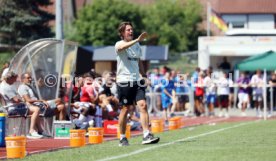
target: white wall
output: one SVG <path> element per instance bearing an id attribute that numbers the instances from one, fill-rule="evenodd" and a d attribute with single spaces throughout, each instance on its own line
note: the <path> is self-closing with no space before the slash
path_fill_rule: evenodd
<path id="1" fill-rule="evenodd" d="M 199 67 L 203 69 L 207 69 L 209 65 L 213 65 L 215 68 L 217 64 L 218 63 L 222 61 L 218 58 L 224 56 L 230 57 L 229 58 L 229 60 L 233 59 L 234 61 L 239 60 L 239 57 L 246 57 L 258 54 L 272 50 L 276 51 L 276 37 L 262 36 L 257 37 L 253 36 L 254 37 L 246 36 L 234 36 L 236 37 L 227 36 L 223 37 L 216 36 L 212 37 L 199 37 L 198 42 L 198 62 Z"/>

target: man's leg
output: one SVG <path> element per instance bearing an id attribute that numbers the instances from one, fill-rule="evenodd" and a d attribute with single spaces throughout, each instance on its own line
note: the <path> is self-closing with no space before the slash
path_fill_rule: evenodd
<path id="1" fill-rule="evenodd" d="M 38 134 L 37 130 L 35 128 L 39 120 L 39 114 L 40 108 L 36 106 L 31 106 L 27 107 L 29 108 L 29 114 L 32 114 L 31 119 L 30 128 L 29 132 L 30 134 L 26 136 L 34 139 L 39 139 L 43 137 L 43 136 Z M 39 131 L 39 126 L 38 129 Z"/>
<path id="2" fill-rule="evenodd" d="M 142 127 L 144 131 L 149 130 L 149 117 L 146 104 L 145 100 L 141 100 L 137 102 L 138 108 L 139 106 L 140 114 L 140 118 L 142 126 Z"/>
<path id="3" fill-rule="evenodd" d="M 121 110 L 119 116 L 119 120 L 120 136 L 120 142 L 119 146 L 125 146 L 129 145 L 125 135 L 126 131 L 127 118 L 128 110 L 129 112 L 129 107 L 124 105 Z"/>
<path id="4" fill-rule="evenodd" d="M 119 122 L 120 132 L 121 136 L 122 134 L 124 135 L 126 131 L 127 118 L 128 110 L 128 106 L 123 106 L 120 112 L 119 117 Z"/>
<path id="5" fill-rule="evenodd" d="M 31 117 L 30 128 L 29 132 L 32 133 L 36 131 L 35 126 L 37 122 L 39 115 L 39 107 L 35 106 L 29 106 L 29 114 L 31 114 Z"/>
<path id="6" fill-rule="evenodd" d="M 66 110 L 65 105 L 64 104 L 61 104 L 57 105 L 58 116 L 59 120 L 65 120 Z"/>
<path id="7" fill-rule="evenodd" d="M 150 133 L 149 128 L 149 116 L 146 103 L 145 100 L 141 100 L 137 101 L 137 104 L 139 108 L 140 112 L 140 118 L 143 130 L 143 140 L 142 144 L 148 144 L 157 143 L 159 142 L 159 138 L 157 137 L 155 137 Z"/>

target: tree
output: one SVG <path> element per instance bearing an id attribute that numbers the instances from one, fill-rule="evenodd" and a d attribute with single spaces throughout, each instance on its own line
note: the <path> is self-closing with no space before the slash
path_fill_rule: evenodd
<path id="1" fill-rule="evenodd" d="M 75 34 L 69 37 L 69 39 L 77 41 L 84 45 L 102 46 L 105 45 L 114 45 L 114 43 L 120 39 L 117 33 L 117 28 L 120 22 L 125 21 L 129 21 L 133 23 L 135 30 L 135 36 L 140 33 L 143 28 L 142 17 L 143 17 L 139 7 L 136 5 L 124 0 L 123 1 L 113 0 L 95 0 L 92 4 L 85 7 L 77 14 L 78 19 L 74 22 Z"/>
<path id="2" fill-rule="evenodd" d="M 198 29 L 197 25 L 201 22 L 201 5 L 195 0 L 177 0 L 173 1 L 169 0 L 158 0 L 154 4 L 147 7 L 145 11 L 147 16 L 143 19 L 143 23 L 146 24 L 146 31 L 150 33 L 149 43 L 155 45 L 169 44 L 170 50 L 174 52 L 180 52 L 189 50 L 193 50 L 197 49 L 197 37 L 202 33 Z"/>
<path id="3" fill-rule="evenodd" d="M 43 10 L 42 7 L 46 7 L 52 4 L 49 0 L 1 0 L 0 17 L 0 42 L 4 44 L 8 44 L 12 46 L 15 45 L 22 45 L 26 44 L 31 41 L 41 38 L 52 37 L 53 35 L 49 26 L 49 21 L 54 19 L 54 15 L 51 14 Z"/>

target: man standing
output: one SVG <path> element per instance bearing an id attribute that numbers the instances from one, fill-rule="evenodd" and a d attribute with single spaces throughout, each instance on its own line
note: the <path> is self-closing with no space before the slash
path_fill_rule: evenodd
<path id="1" fill-rule="evenodd" d="M 118 31 L 120 36 L 122 40 L 117 42 L 115 45 L 115 49 L 117 54 L 117 86 L 119 101 L 122 106 L 121 111 L 119 116 L 119 120 L 120 134 L 121 134 L 119 146 L 125 146 L 129 145 L 127 138 L 125 136 L 127 120 L 127 115 L 131 105 L 135 102 L 138 106 L 142 117 L 140 117 L 143 130 L 143 139 L 142 144 L 150 144 L 159 142 L 159 138 L 154 136 L 150 133 L 149 128 L 149 116 L 145 99 L 145 80 L 140 78 L 146 76 L 142 65 L 140 61 L 141 54 L 141 50 L 139 42 L 144 40 L 147 36 L 147 32 L 143 32 L 137 39 L 133 39 L 133 25 L 129 22 L 122 22 L 119 26 Z"/>

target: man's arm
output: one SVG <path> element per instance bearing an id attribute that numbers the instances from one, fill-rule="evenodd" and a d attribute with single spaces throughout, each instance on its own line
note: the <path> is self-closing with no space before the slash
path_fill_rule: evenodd
<path id="1" fill-rule="evenodd" d="M 164 93 L 168 96 L 172 98 L 173 96 L 165 89 L 164 88 Z"/>
<path id="2" fill-rule="evenodd" d="M 11 101 L 13 103 L 19 103 L 23 101 L 21 100 L 19 95 L 18 94 L 15 89 L 11 88 L 7 89 L 6 87 L 2 93 L 1 93 L 5 100 Z"/>
<path id="3" fill-rule="evenodd" d="M 139 71 L 142 77 L 146 77 L 146 75 L 142 61 L 139 59 Z"/>
<path id="4" fill-rule="evenodd" d="M 43 100 L 35 100 L 30 98 L 28 94 L 24 94 L 26 95 L 22 95 L 22 97 L 25 101 L 27 103 L 31 104 L 35 102 L 41 102 L 45 104 L 48 109 L 49 105 L 47 101 Z"/>
<path id="5" fill-rule="evenodd" d="M 122 41 L 118 46 L 117 48 L 116 46 L 116 50 L 119 52 L 120 52 L 128 48 L 138 42 L 142 41 L 147 37 L 147 33 L 145 32 L 143 32 L 138 38 L 128 42 Z"/>
<path id="6" fill-rule="evenodd" d="M 26 102 L 31 104 L 35 102 L 41 102 L 38 100 L 34 100 L 30 98 L 28 94 L 24 94 L 26 95 L 22 95 L 22 97 L 25 101 Z"/>
<path id="7" fill-rule="evenodd" d="M 10 100 L 14 103 L 19 103 L 23 101 L 19 98 L 17 97 L 19 96 L 15 96 Z"/>

